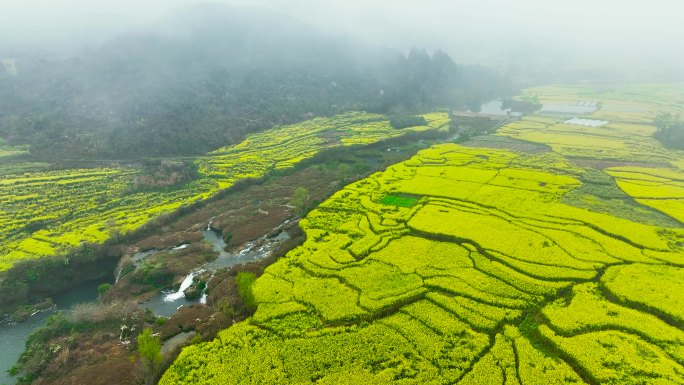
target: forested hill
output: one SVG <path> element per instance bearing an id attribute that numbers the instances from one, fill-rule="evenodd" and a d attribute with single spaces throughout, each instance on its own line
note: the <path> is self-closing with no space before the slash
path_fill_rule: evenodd
<path id="1" fill-rule="evenodd" d="M 58 59 L 15 58 L 11 66 L 0 66 L 0 136 L 12 144 L 29 144 L 35 156 L 71 157 L 126 158 L 199 154 L 240 140 L 248 132 L 297 121 L 313 115 L 328 115 L 352 109 L 389 113 L 412 113 L 436 107 L 472 104 L 510 92 L 507 82 L 483 68 L 458 66 L 445 53 L 413 50 L 407 55 L 325 35 L 288 17 L 259 10 L 218 5 L 181 7 L 152 25 L 130 32 L 78 57 Z"/>

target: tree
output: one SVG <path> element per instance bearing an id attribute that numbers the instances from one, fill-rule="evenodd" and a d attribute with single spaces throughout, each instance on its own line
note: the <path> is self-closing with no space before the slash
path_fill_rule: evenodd
<path id="1" fill-rule="evenodd" d="M 303 216 L 308 210 L 308 206 L 310 195 L 308 189 L 301 187 L 297 187 L 294 191 L 293 195 L 292 202 L 295 207 L 298 214 Z"/>
<path id="2" fill-rule="evenodd" d="M 666 147 L 678 149 L 684 149 L 684 122 L 681 121 L 678 114 L 662 113 L 655 117 L 654 122 L 657 128 L 657 132 L 653 135 L 657 139 Z"/>
<path id="3" fill-rule="evenodd" d="M 107 283 L 102 283 L 104 284 L 100 284 L 97 289 L 100 296 L 102 296 L 111 288 L 111 284 Z"/>
<path id="4" fill-rule="evenodd" d="M 118 241 L 122 235 L 121 229 L 113 218 L 111 218 L 106 221 L 105 225 L 107 229 L 109 237 L 110 238 Z"/>
<path id="5" fill-rule="evenodd" d="M 161 343 L 158 336 L 153 335 L 151 329 L 147 328 L 137 338 L 139 356 L 142 364 L 144 377 L 145 377 L 145 383 L 150 384 L 154 384 L 154 383 L 162 362 Z"/>

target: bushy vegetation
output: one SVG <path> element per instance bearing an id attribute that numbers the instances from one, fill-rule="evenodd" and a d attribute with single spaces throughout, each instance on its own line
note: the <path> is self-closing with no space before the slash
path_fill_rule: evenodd
<path id="1" fill-rule="evenodd" d="M 158 336 L 153 335 L 151 329 L 146 328 L 141 334 L 137 336 L 138 352 L 144 373 L 145 382 L 148 384 L 153 385 L 162 363 L 161 342 Z"/>
<path id="2" fill-rule="evenodd" d="M 658 129 L 654 137 L 659 140 L 664 146 L 681 150 L 684 150 L 684 123 L 680 120 L 679 115 L 673 115 L 669 113 L 665 113 L 658 115 L 655 119 L 655 123 Z"/>

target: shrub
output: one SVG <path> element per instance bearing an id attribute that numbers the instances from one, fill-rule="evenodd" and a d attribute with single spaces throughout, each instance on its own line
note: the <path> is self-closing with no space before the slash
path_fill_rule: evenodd
<path id="1" fill-rule="evenodd" d="M 111 284 L 107 283 L 103 283 L 98 286 L 98 292 L 100 296 L 104 295 L 111 287 Z"/>
<path id="2" fill-rule="evenodd" d="M 401 129 L 410 127 L 423 126 L 428 124 L 427 120 L 421 116 L 395 116 L 390 118 L 390 122 L 391 126 L 396 129 Z"/>
<path id="3" fill-rule="evenodd" d="M 152 334 L 151 329 L 145 329 L 137 338 L 139 355 L 142 365 L 146 383 L 150 384 L 154 384 L 157 375 L 162 362 L 161 343 L 158 337 Z"/>
<path id="4" fill-rule="evenodd" d="M 252 273 L 248 272 L 239 272 L 235 280 L 238 290 L 239 295 L 242 302 L 244 306 L 249 312 L 253 312 L 256 308 L 256 304 L 254 296 L 252 289 L 252 283 L 256 280 L 256 276 Z"/>

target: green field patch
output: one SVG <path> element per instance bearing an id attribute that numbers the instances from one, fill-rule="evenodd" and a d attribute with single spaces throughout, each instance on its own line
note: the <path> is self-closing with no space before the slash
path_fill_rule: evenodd
<path id="1" fill-rule="evenodd" d="M 420 196 L 419 196 L 389 194 L 380 199 L 379 203 L 385 205 L 403 207 L 409 208 L 415 206 L 418 202 L 420 200 Z"/>

